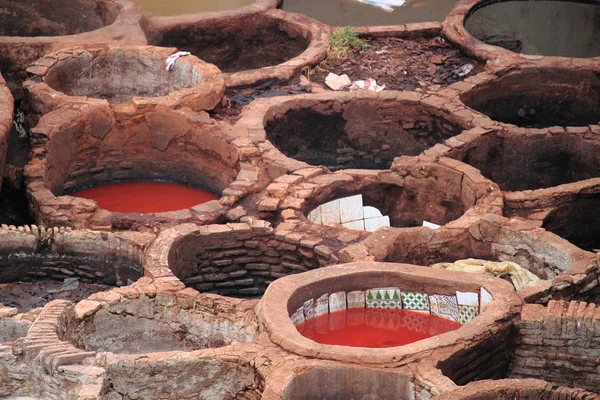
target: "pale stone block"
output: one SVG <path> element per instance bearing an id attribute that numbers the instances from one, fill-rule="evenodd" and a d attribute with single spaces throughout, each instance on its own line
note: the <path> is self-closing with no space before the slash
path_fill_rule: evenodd
<path id="1" fill-rule="evenodd" d="M 331 294 L 329 297 L 329 313 L 333 313 L 337 311 L 345 310 L 347 308 L 346 303 L 346 293 L 342 291 Z"/>
<path id="2" fill-rule="evenodd" d="M 315 303 L 314 310 L 314 317 L 326 314 L 329 312 L 329 294 L 325 294 L 321 296 L 320 296 Z"/>
<path id="3" fill-rule="evenodd" d="M 307 217 L 309 221 L 314 223 L 317 224 L 322 224 L 321 211 L 321 207 L 317 207 L 317 208 L 310 212 Z"/>
<path id="4" fill-rule="evenodd" d="M 363 209 L 363 214 L 365 219 L 374 218 L 383 216 L 383 215 L 377 208 L 369 206 L 364 206 Z"/>
<path id="5" fill-rule="evenodd" d="M 348 197 L 339 199 L 340 203 L 340 219 L 342 224 L 349 222 L 361 220 L 363 219 L 363 200 L 362 195 L 357 195 Z"/>
<path id="6" fill-rule="evenodd" d="M 349 292 L 347 295 L 347 305 L 348 309 L 361 308 L 365 308 L 365 292 L 363 291 L 352 291 L 354 292 Z"/>
<path id="7" fill-rule="evenodd" d="M 484 311 L 488 304 L 493 300 L 492 296 L 484 287 L 480 288 L 480 313 Z"/>
<path id="8" fill-rule="evenodd" d="M 479 307 L 479 297 L 478 293 L 468 292 L 461 292 L 457 291 L 456 293 L 457 301 L 459 305 L 463 305 L 474 306 Z"/>
<path id="9" fill-rule="evenodd" d="M 304 312 L 304 316 L 306 320 L 310 319 L 314 317 L 314 299 L 310 299 L 304 303 L 304 308 L 303 306 Z"/>
<path id="10" fill-rule="evenodd" d="M 299 325 L 304 322 L 305 322 L 304 313 L 304 307 L 302 307 L 292 314 L 291 319 L 293 323 L 295 326 Z"/>
<path id="11" fill-rule="evenodd" d="M 342 224 L 345 228 L 364 231 L 365 230 L 364 221 L 365 220 L 358 220 L 354 221 L 348 222 Z"/>
<path id="12" fill-rule="evenodd" d="M 389 216 L 385 216 L 381 217 L 365 219 L 364 222 L 365 226 L 365 230 L 368 232 L 373 232 L 382 227 L 388 226 L 389 228 L 390 224 L 390 220 Z"/>
<path id="13" fill-rule="evenodd" d="M 438 229 L 442 226 L 426 221 L 423 221 L 423 226 L 432 229 Z"/>
<path id="14" fill-rule="evenodd" d="M 335 200 L 324 204 L 319 207 L 321 210 L 321 217 L 323 225 L 336 224 L 341 224 L 340 211 L 340 204 L 339 200 Z"/>

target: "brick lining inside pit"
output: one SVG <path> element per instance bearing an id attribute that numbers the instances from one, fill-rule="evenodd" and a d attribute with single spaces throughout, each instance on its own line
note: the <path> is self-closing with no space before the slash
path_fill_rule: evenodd
<path id="1" fill-rule="evenodd" d="M 159 54 L 147 52 L 129 51 L 125 49 L 114 49 L 95 53 L 84 52 L 59 62 L 50 69 L 45 79 L 46 83 L 52 88 L 71 96 L 82 96 L 103 99 L 116 104 L 125 102 L 135 97 L 157 97 L 164 96 L 172 92 L 197 85 L 202 82 L 202 77 L 199 71 L 190 64 L 181 61 L 170 71 L 165 71 L 164 58 Z"/>
<path id="2" fill-rule="evenodd" d="M 528 69 L 508 74 L 499 78 L 485 82 L 462 94 L 460 98 L 464 104 L 488 116 L 494 120 L 524 127 L 583 126 L 598 124 L 600 120 L 600 78 L 593 71 L 552 68 L 540 68 L 538 69 Z"/>
<path id="3" fill-rule="evenodd" d="M 193 287 L 202 292 L 215 293 L 228 296 L 256 298 L 263 294 L 269 284 L 275 279 L 330 264 L 330 254 L 320 252 L 315 246 L 320 240 L 313 241 L 309 239 L 299 240 L 295 243 L 291 240 L 286 240 L 273 233 L 273 229 L 244 229 L 233 231 L 227 227 L 212 225 L 196 233 L 185 236 L 174 243 L 169 253 L 169 265 L 175 275 L 187 285 Z"/>
<path id="4" fill-rule="evenodd" d="M 354 399 L 407 400 L 413 398 L 414 388 L 409 376 L 401 373 L 367 369 L 351 368 L 334 368 L 316 367 L 295 376 L 283 392 L 283 400 L 339 400 Z"/>
<path id="5" fill-rule="evenodd" d="M 45 231 L 34 228 L 33 232 L 24 232 L 4 230 L 0 232 L 0 256 L 0 283 L 11 287 L 0 294 L 0 302 L 13 302 L 21 311 L 40 306 L 55 298 L 61 298 L 65 295 L 76 301 L 88 296 L 90 291 L 106 290 L 107 286 L 123 286 L 143 276 L 141 250 L 123 242 L 107 233 L 80 233 L 55 230 Z M 62 292 L 51 293 L 65 278 L 77 278 L 80 287 Z"/>
<path id="6" fill-rule="evenodd" d="M 149 42 L 158 46 L 171 46 L 183 51 L 188 51 L 203 60 L 216 65 L 224 72 L 234 72 L 254 69 L 277 65 L 287 61 L 301 54 L 308 46 L 310 39 L 309 35 L 291 23 L 263 14 L 250 14 L 199 22 L 193 25 L 178 24 L 158 33 L 151 32 Z"/>
<path id="7" fill-rule="evenodd" d="M 66 320 L 61 334 L 63 339 L 71 341 L 78 347 L 87 351 L 110 352 L 116 354 L 138 354 L 179 350 L 186 351 L 223 347 L 235 343 L 251 342 L 257 334 L 257 325 L 252 309 L 254 302 L 231 301 L 215 296 L 198 296 L 159 294 L 152 297 L 143 294 L 135 299 L 123 299 L 115 304 L 106 305 L 82 320 Z M 97 293 L 90 298 L 102 300 L 104 293 Z M 189 307 L 181 306 L 188 303 Z"/>
<path id="8" fill-rule="evenodd" d="M 543 188 L 547 188 L 588 179 L 600 176 L 600 141 L 592 137 L 575 134 L 566 134 L 561 130 L 559 135 L 545 134 L 521 134 L 498 131 L 483 135 L 463 146 L 452 149 L 448 156 L 469 164 L 480 170 L 483 175 L 499 185 L 502 190 L 507 191 L 533 190 Z"/>
<path id="9" fill-rule="evenodd" d="M 600 221 L 600 195 L 596 195 L 592 197 L 582 197 L 558 207 L 547 216 L 544 221 L 543 228 L 556 234 L 567 240 L 577 246 L 588 251 L 600 250 L 600 224 L 596 221 Z"/>
<path id="10" fill-rule="evenodd" d="M 600 311 L 595 305 L 582 302 L 551 301 L 547 307 L 540 305 L 526 305 L 523 310 L 515 339 L 515 352 L 509 373 L 510 378 L 532 378 L 543 379 L 555 386 L 577 387 L 594 392 L 600 392 L 600 379 L 598 375 L 600 348 L 598 325 L 600 321 Z"/>
<path id="11" fill-rule="evenodd" d="M 290 107 L 284 114 L 265 118 L 267 138 L 287 156 L 314 165 L 324 165 L 331 169 L 354 168 L 377 169 L 389 168 L 394 157 L 403 155 L 414 156 L 431 147 L 459 133 L 463 129 L 456 119 L 443 111 L 406 101 L 383 101 L 375 99 L 363 99 L 341 103 L 337 101 L 323 101 L 306 108 L 299 105 Z"/>
<path id="12" fill-rule="evenodd" d="M 27 1 L 13 0 L 0 0 L 0 36 L 54 36 L 71 35 L 95 30 L 113 23 L 118 15 L 119 9 L 113 2 L 98 0 L 58 0 L 50 2 L 42 0 L 31 0 Z"/>

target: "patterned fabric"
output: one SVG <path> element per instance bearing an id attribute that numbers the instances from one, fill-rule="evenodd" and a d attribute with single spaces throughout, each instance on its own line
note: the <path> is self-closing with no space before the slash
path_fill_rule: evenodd
<path id="1" fill-rule="evenodd" d="M 429 308 L 428 295 L 424 293 L 406 292 L 401 292 L 402 307 L 406 310 L 421 312 L 425 312 L 429 313 Z"/>
<path id="2" fill-rule="evenodd" d="M 459 323 L 459 309 L 456 297 L 455 296 L 439 295 L 433 295 L 429 297 L 431 314 L 436 316 L 454 321 Z"/>
<path id="3" fill-rule="evenodd" d="M 478 315 L 478 307 L 469 305 L 459 305 L 459 323 L 464 324 L 474 318 Z"/>

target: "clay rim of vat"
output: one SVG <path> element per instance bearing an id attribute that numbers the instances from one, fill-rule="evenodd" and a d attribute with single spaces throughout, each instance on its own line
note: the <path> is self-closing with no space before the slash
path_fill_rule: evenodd
<path id="1" fill-rule="evenodd" d="M 489 334 L 496 325 L 504 323 L 517 315 L 522 305 L 522 300 L 508 282 L 494 278 L 465 273 L 443 271 L 403 264 L 359 262 L 332 266 L 278 279 L 269 286 L 257 307 L 257 314 L 272 341 L 287 350 L 304 356 L 329 359 L 352 363 L 379 364 L 400 364 L 410 362 L 405 359 L 417 357 L 426 352 L 431 352 L 430 358 L 446 359 L 449 347 L 453 353 L 464 349 L 464 342 L 469 339 L 476 342 L 478 338 Z M 480 315 L 457 330 L 426 339 L 403 346 L 381 349 L 337 346 L 319 344 L 301 335 L 291 321 L 290 300 L 295 296 L 313 297 L 322 294 L 313 291 L 313 286 L 327 283 L 329 292 L 340 290 L 359 290 L 361 275 L 381 275 L 385 277 L 392 277 L 401 282 L 412 281 L 424 291 L 430 283 L 445 288 L 474 290 L 483 287 L 492 294 L 493 300 Z M 345 279 L 358 280 L 349 287 L 343 285 Z"/>
<path id="2" fill-rule="evenodd" d="M 146 17 L 146 25 L 144 29 L 149 42 L 153 42 L 153 37 L 158 37 L 171 28 L 185 26 L 191 26 L 208 22 L 211 20 L 232 17 L 241 17 L 245 14 L 261 13 L 270 18 L 293 25 L 308 38 L 308 46 L 299 55 L 279 64 L 256 69 L 246 70 L 223 74 L 227 88 L 249 86 L 268 80 L 287 81 L 306 67 L 314 66 L 326 58 L 329 45 L 329 37 L 331 30 L 329 26 L 303 15 L 285 12 L 281 10 L 272 8 L 265 9 L 257 3 L 246 7 L 257 7 L 252 10 L 241 9 L 214 13 L 195 14 L 176 17 Z M 273 4 L 270 0 L 264 0 L 269 2 L 269 8 Z"/>
<path id="3" fill-rule="evenodd" d="M 461 125 L 464 131 L 426 150 L 422 154 L 428 154 L 446 143 L 455 143 L 457 139 L 464 138 L 463 133 L 481 126 L 490 126 L 495 123 L 484 115 L 469 109 L 457 99 L 455 90 L 439 92 L 443 95 L 436 95 L 404 91 L 384 91 L 380 93 L 376 93 L 369 91 L 347 92 L 328 92 L 316 94 L 303 94 L 291 96 L 283 96 L 274 98 L 256 99 L 243 110 L 238 120 L 233 126 L 231 133 L 237 137 L 247 137 L 256 145 L 264 149 L 261 156 L 268 167 L 282 172 L 277 176 L 304 168 L 313 166 L 305 162 L 288 157 L 269 140 L 266 130 L 266 122 L 272 120 L 275 116 L 295 107 L 308 108 L 323 102 L 335 102 L 348 103 L 358 100 L 373 100 L 393 104 L 397 102 L 418 106 L 422 104 L 425 112 L 431 108 L 455 118 L 457 125 Z"/>
<path id="4" fill-rule="evenodd" d="M 111 103 L 107 100 L 93 97 L 69 95 L 54 88 L 47 83 L 48 76 L 53 68 L 61 68 L 60 64 L 67 59 L 72 59 L 89 52 L 96 57 L 100 55 L 122 52 L 129 52 L 140 55 L 143 59 L 155 58 L 155 62 L 159 62 L 163 69 L 166 58 L 178 51 L 176 48 L 169 48 L 152 46 L 116 45 L 105 45 L 88 48 L 75 47 L 48 54 L 38 60 L 26 70 L 32 76 L 23 84 L 25 89 L 29 91 L 32 102 L 46 113 L 53 109 L 69 104 L 93 103 L 102 104 L 109 104 L 111 108 L 125 111 L 132 106 L 137 109 L 161 105 L 171 108 L 187 107 L 195 111 L 206 110 L 211 110 L 220 102 L 225 90 L 223 74 L 216 66 L 205 62 L 194 56 L 187 56 L 179 58 L 176 63 L 186 63 L 200 78 L 200 83 L 195 85 L 172 91 L 165 95 L 150 97 L 131 96 L 132 98 L 122 103 Z"/>
<path id="5" fill-rule="evenodd" d="M 465 24 L 467 19 L 481 4 L 490 2 L 488 0 L 459 0 L 442 23 L 442 33 L 445 38 L 459 47 L 465 53 L 473 58 L 487 62 L 487 66 L 493 69 L 524 64 L 538 63 L 542 61 L 555 62 L 577 60 L 577 64 L 593 67 L 600 58 L 600 56 L 588 58 L 575 58 L 552 56 L 531 55 L 516 53 L 502 47 L 486 44 L 475 37 L 466 29 Z"/>
<path id="6" fill-rule="evenodd" d="M 116 37 L 129 34 L 131 30 L 130 27 L 133 23 L 137 24 L 142 18 L 142 13 L 138 6 L 129 0 L 94 0 L 99 1 L 118 7 L 119 13 L 114 21 L 110 24 L 91 31 L 68 35 L 58 36 L 39 36 L 35 37 L 29 36 L 0 36 L 0 43 L 21 44 L 25 43 L 31 45 L 42 43 L 50 43 L 64 41 L 87 43 L 89 40 L 100 41 L 108 41 L 104 37 Z"/>

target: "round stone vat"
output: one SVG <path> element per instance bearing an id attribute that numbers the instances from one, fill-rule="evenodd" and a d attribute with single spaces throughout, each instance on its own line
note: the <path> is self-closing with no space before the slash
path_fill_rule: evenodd
<path id="1" fill-rule="evenodd" d="M 466 30 L 476 38 L 489 45 L 502 47 L 513 52 L 534 55 L 586 58 L 600 56 L 600 45 L 596 27 L 597 21 L 600 16 L 600 7 L 594 1 L 506 1 L 484 0 L 477 3 L 468 13 L 464 22 Z"/>
<path id="2" fill-rule="evenodd" d="M 344 400 L 348 399 L 365 400 L 375 399 L 388 400 L 407 400 L 415 397 L 415 388 L 410 375 L 401 370 L 383 370 L 348 366 L 330 365 L 321 361 L 320 363 L 302 363 L 292 369 L 288 368 L 276 371 L 269 376 L 262 400 Z"/>
<path id="3" fill-rule="evenodd" d="M 470 351 L 463 346 L 467 337 L 474 339 L 469 345 L 474 347 L 488 341 L 496 342 L 499 336 L 505 337 L 512 320 L 518 313 L 515 307 L 522 302 L 508 283 L 498 279 L 465 273 L 442 271 L 402 264 L 364 263 L 338 265 L 281 278 L 270 285 L 257 306 L 258 319 L 272 340 L 287 350 L 302 355 L 362 364 L 392 362 L 399 364 L 405 358 L 414 359 L 425 352 L 435 360 L 435 349 L 457 346 L 462 352 L 463 356 Z M 470 329 L 465 327 L 405 345 L 386 348 L 374 348 L 339 346 L 318 343 L 301 335 L 296 326 L 304 321 L 329 312 L 330 324 L 336 310 L 361 308 L 382 310 L 403 308 L 417 314 L 441 316 L 448 319 L 455 318 L 459 323 L 469 325 Z M 411 319 L 409 329 L 426 331 L 432 328 Z M 366 322 L 375 326 L 386 326 L 387 322 L 383 319 L 374 319 Z M 490 366 L 493 358 L 484 355 L 479 368 Z M 485 338 L 477 337 L 476 331 L 487 332 L 492 331 L 497 333 Z M 355 323 L 349 320 L 335 321 L 340 326 Z M 506 348 L 507 344 L 499 340 L 499 346 Z M 388 292 L 401 292 L 397 297 Z M 441 302 L 450 308 L 440 308 Z M 476 318 L 478 323 L 470 322 Z M 456 340 L 462 343 L 456 346 Z"/>
<path id="4" fill-rule="evenodd" d="M 18 230 L 0 230 L 0 265 L 2 272 L 0 279 L 0 303 L 16 308 L 21 312 L 43 306 L 51 300 L 62 299 L 77 301 L 87 297 L 92 293 L 105 290 L 111 286 L 122 286 L 137 280 L 143 275 L 142 258 L 142 249 L 121 240 L 109 233 L 68 231 L 63 228 L 48 229 L 33 227 L 22 227 Z"/>
<path id="5" fill-rule="evenodd" d="M 469 222 L 465 230 L 434 230 L 432 234 L 427 235 L 420 230 L 411 230 L 400 236 L 387 249 L 375 247 L 380 235 L 386 236 L 387 232 L 382 232 L 366 243 L 370 249 L 378 254 L 378 259 L 390 262 L 399 262 L 427 266 L 440 263 L 453 262 L 470 258 L 491 261 L 508 261 L 513 262 L 524 268 L 543 280 L 550 280 L 577 267 L 591 262 L 589 255 L 573 246 L 569 246 L 554 235 L 541 229 L 532 230 L 530 225 L 526 224 L 522 227 L 508 219 L 493 215 L 487 215 L 475 222 Z"/>
<path id="6" fill-rule="evenodd" d="M 314 247 L 319 241 L 309 235 L 300 235 L 296 243 L 287 242 L 284 237 L 277 237 L 268 222 L 257 220 L 250 223 L 241 223 L 222 225 L 209 225 L 205 227 L 190 225 L 170 229 L 161 234 L 154 249 L 158 252 L 165 247 L 169 248 L 167 265 L 161 264 L 151 264 L 148 269 L 149 276 L 158 275 L 167 268 L 186 285 L 205 293 L 217 293 L 221 295 L 243 298 L 256 298 L 261 296 L 272 281 L 280 277 L 305 271 L 332 263 L 331 254 L 318 255 Z"/>
<path id="7" fill-rule="evenodd" d="M 557 126 L 579 126 L 596 125 L 600 120 L 600 77 L 592 70 L 572 70 L 547 67 L 545 68 L 530 68 L 509 72 L 497 78 L 488 78 L 471 89 L 461 94 L 460 99 L 465 105 L 482 113 L 494 120 L 523 127 L 538 128 Z"/>
<path id="8" fill-rule="evenodd" d="M 45 112 L 47 107 L 59 105 L 63 102 L 80 100 L 72 97 L 84 97 L 107 100 L 110 104 L 121 104 L 136 98 L 152 98 L 139 101 L 169 102 L 169 95 L 178 100 L 183 98 L 184 104 L 196 110 L 209 109 L 218 103 L 223 92 L 223 80 L 218 76 L 220 72 L 215 66 L 206 63 L 192 56 L 186 56 L 178 59 L 171 70 L 165 70 L 165 59 L 178 50 L 174 49 L 140 46 L 122 46 L 120 47 L 100 47 L 59 52 L 51 54 L 39 60 L 30 70 L 36 73 L 25 85 L 31 93 L 30 99 L 37 111 Z M 48 68 L 34 68 L 41 64 Z"/>
<path id="9" fill-rule="evenodd" d="M 164 398 L 215 399 L 260 399 L 264 384 L 263 378 L 251 360 L 256 353 L 245 353 L 243 347 L 239 346 L 236 352 L 226 352 L 227 349 L 215 349 L 208 352 L 203 351 L 185 352 L 172 352 L 160 354 L 152 354 L 151 358 L 142 357 L 143 362 L 138 355 L 107 355 L 107 380 L 112 384 L 108 393 L 116 398 L 132 398 L 155 399 Z"/>
<path id="10" fill-rule="evenodd" d="M 74 111 L 56 110 L 42 118 L 36 129 L 42 138 L 32 150 L 44 156 L 35 157 L 26 168 L 28 187 L 32 202 L 32 208 L 37 220 L 50 225 L 69 225 L 75 227 L 107 226 L 117 229 L 128 229 L 150 223 L 174 224 L 179 222 L 216 220 L 226 208 L 215 200 L 182 210 L 147 214 L 110 212 L 99 207 L 96 202 L 68 195 L 82 189 L 116 182 L 165 181 L 201 188 L 219 196 L 235 181 L 240 170 L 237 147 L 221 133 L 218 126 L 204 112 L 197 114 L 188 109 L 180 111 L 167 110 L 147 112 L 134 118 L 124 117 L 107 107 L 96 106 Z M 245 187 L 233 194 L 241 196 L 252 187 L 257 175 L 248 170 L 243 172 L 246 176 Z M 58 117 L 62 121 L 59 127 L 52 124 Z M 235 202 L 237 198 L 224 196 L 228 202 Z"/>
<path id="11" fill-rule="evenodd" d="M 558 128 L 551 128 L 544 131 L 526 132 L 517 132 L 513 130 L 496 130 L 483 134 L 460 146 L 452 149 L 444 155 L 466 163 L 480 170 L 483 175 L 499 185 L 502 190 L 510 192 L 548 188 L 589 179 L 600 176 L 600 142 L 589 128 L 575 132 Z"/>
<path id="12" fill-rule="evenodd" d="M 385 97 L 367 94 L 337 93 L 299 99 L 292 98 L 269 109 L 264 117 L 266 136 L 269 141 L 288 157 L 314 165 L 323 165 L 333 170 L 345 168 L 382 169 L 389 168 L 394 158 L 401 155 L 414 156 L 468 128 L 470 124 L 453 115 L 445 107 L 447 101 L 432 96 L 427 104 L 417 102 L 413 94 L 399 92 L 394 99 L 389 94 Z"/>
<path id="13" fill-rule="evenodd" d="M 73 35 L 98 29 L 112 24 L 119 15 L 120 7 L 115 2 L 106 0 L 77 0 L 73 1 L 63 0 L 58 0 L 50 2 L 42 0 L 35 0 L 24 2 L 17 0 L 0 0 L 0 36 L 23 36 L 27 37 L 40 36 L 56 36 Z"/>
<path id="14" fill-rule="evenodd" d="M 565 204 L 555 207 L 545 218 L 542 226 L 547 230 L 567 240 L 573 244 L 584 250 L 596 252 L 600 252 L 600 225 L 594 221 L 600 221 L 600 194 L 597 193 L 592 195 L 581 195 Z"/>
<path id="15" fill-rule="evenodd" d="M 185 24 L 179 23 L 153 28 L 151 23 L 148 29 L 149 43 L 160 46 L 169 46 L 176 47 L 182 51 L 188 51 L 204 61 L 214 64 L 227 73 L 263 68 L 281 64 L 298 56 L 308 48 L 312 38 L 312 33 L 302 25 L 294 22 L 292 18 L 286 18 L 278 13 L 261 13 L 237 14 L 227 18 L 209 19 L 204 19 L 191 24 Z"/>
<path id="16" fill-rule="evenodd" d="M 214 295 L 203 295 L 189 289 L 179 293 L 160 293 L 152 297 L 131 287 L 127 289 L 127 299 L 118 291 L 98 293 L 76 306 L 75 311 L 86 309 L 92 305 L 92 312 L 80 312 L 84 317 L 75 321 L 76 328 L 65 332 L 64 340 L 69 340 L 78 347 L 87 351 L 108 352 L 116 354 L 138 354 L 179 350 L 186 351 L 223 347 L 232 344 L 252 341 L 257 334 L 257 324 L 252 310 L 254 302 L 229 299 Z M 100 306 L 100 302 L 107 298 L 118 299 L 109 305 Z"/>
<path id="17" fill-rule="evenodd" d="M 501 192 L 494 184 L 480 175 L 478 171 L 454 160 L 443 158 L 436 162 L 426 158 L 401 157 L 396 159 L 391 170 L 346 170 L 314 176 L 304 180 L 294 179 L 294 175 L 288 177 L 289 180 L 295 180 L 295 184 L 288 184 L 286 193 L 281 202 L 280 209 L 290 207 L 304 213 L 307 219 L 316 224 L 370 231 L 374 231 L 382 226 L 405 228 L 436 225 L 440 227 L 459 219 L 465 214 L 482 213 L 500 213 Z"/>

